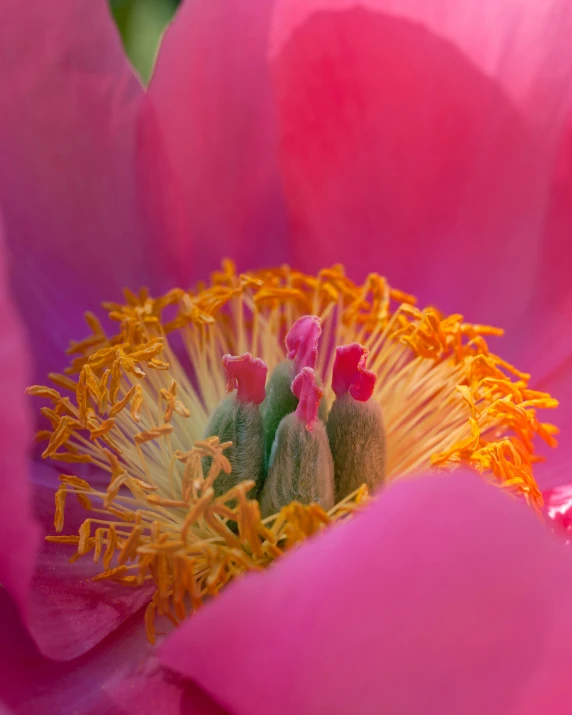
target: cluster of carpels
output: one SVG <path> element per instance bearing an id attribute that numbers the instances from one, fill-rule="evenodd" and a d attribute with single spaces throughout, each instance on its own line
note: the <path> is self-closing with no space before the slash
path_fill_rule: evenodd
<path id="1" fill-rule="evenodd" d="M 336 347 L 332 376 L 332 387 L 335 397 L 329 412 L 322 398 L 324 393 L 315 371 L 321 330 L 320 318 L 305 315 L 295 322 L 285 339 L 287 358 L 276 366 L 266 383 L 268 369 L 264 361 L 247 353 L 237 356 L 225 355 L 222 360 L 228 376 L 228 390 L 233 392 L 214 411 L 207 426 L 206 437 L 217 436 L 223 442 L 233 442 L 227 453 L 232 470 L 230 474 L 221 474 L 214 486 L 216 495 L 222 495 L 240 481 L 250 479 L 257 483 L 249 495 L 259 500 L 263 517 L 276 513 L 285 505 L 294 501 L 319 504 L 326 511 L 364 484 L 371 489 L 384 480 L 386 447 L 381 408 L 372 397 L 377 375 L 364 368 L 368 350 L 358 343 Z M 209 458 L 205 458 L 205 468 L 209 467 Z"/>

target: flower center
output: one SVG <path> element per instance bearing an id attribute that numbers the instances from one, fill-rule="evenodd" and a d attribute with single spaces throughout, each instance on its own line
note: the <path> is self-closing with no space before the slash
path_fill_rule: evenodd
<path id="1" fill-rule="evenodd" d="M 151 582 L 156 588 L 145 619 L 149 638 L 154 641 L 154 622 L 157 612 L 176 623 L 240 573 L 266 567 L 283 552 L 334 521 L 350 517 L 380 483 L 433 469 L 474 468 L 490 482 L 521 496 L 538 511 L 543 502 L 533 476 L 535 434 L 554 447 L 556 428 L 537 419 L 537 409 L 556 407 L 554 398 L 528 388 L 529 377 L 490 352 L 486 338 L 503 330 L 465 323 L 461 315 L 444 316 L 434 308 L 418 309 L 413 297 L 391 288 L 385 279 L 372 273 L 361 287 L 348 279 L 339 265 L 311 277 L 286 267 L 239 275 L 228 260 L 208 284 L 193 292 L 176 289 L 157 299 L 126 291 L 126 304 L 103 304 L 118 329 L 110 336 L 92 313 L 85 316 L 92 335 L 68 348 L 73 361 L 65 373 L 49 375 L 54 387 L 32 386 L 28 393 L 51 400 L 41 411 L 50 426 L 38 432 L 38 440 L 49 440 L 42 456 L 75 468 L 63 475 L 56 496 L 55 529 L 63 531 L 65 499 L 72 494 L 89 513 L 77 533 L 46 538 L 76 545 L 72 561 L 89 554 L 102 567 L 97 579 L 109 579 L 129 586 Z"/>

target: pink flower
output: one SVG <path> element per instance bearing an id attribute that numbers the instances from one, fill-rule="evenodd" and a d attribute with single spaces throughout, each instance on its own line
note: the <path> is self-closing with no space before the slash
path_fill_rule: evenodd
<path id="1" fill-rule="evenodd" d="M 150 87 L 143 91 L 127 64 L 104 0 L 2 0 L 0 32 L 0 207 L 4 218 L 0 247 L 0 301 L 2 398 L 0 468 L 4 513 L 0 523 L 0 581 L 4 635 L 0 652 L 0 706 L 27 712 L 218 712 L 216 703 L 230 712 L 563 713 L 569 709 L 572 569 L 569 550 L 524 506 L 469 474 L 431 475 L 391 485 L 358 519 L 330 529 L 263 573 L 242 578 L 156 647 L 147 642 L 138 612 L 148 601 L 150 591 L 90 580 L 97 568 L 84 558 L 69 566 L 66 545 L 40 542 L 38 525 L 52 534 L 53 496 L 59 471 L 29 455 L 33 420 L 23 388 L 60 368 L 68 340 L 83 335 L 82 314 L 120 296 L 121 287 L 147 285 L 155 294 L 203 278 L 229 254 L 242 270 L 286 262 L 310 272 L 341 260 L 356 281 L 373 270 L 438 308 L 507 329 L 501 353 L 533 373 L 535 386 L 560 399 L 561 446 L 546 462 L 535 465 L 535 479 L 546 489 L 570 482 L 572 410 L 572 346 L 570 342 L 572 191 L 570 6 L 565 0 L 524 4 L 516 0 L 465 2 L 357 0 L 196 0 L 184 4 L 164 40 Z M 66 528 L 77 529 L 85 515 L 71 500 L 66 508 Z"/>

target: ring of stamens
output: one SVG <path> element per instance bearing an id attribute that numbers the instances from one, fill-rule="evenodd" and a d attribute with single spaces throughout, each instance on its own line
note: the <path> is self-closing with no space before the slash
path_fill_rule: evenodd
<path id="1" fill-rule="evenodd" d="M 277 514 L 261 520 L 259 503 L 247 496 L 254 482 L 242 482 L 221 496 L 214 496 L 213 482 L 231 467 L 224 453 L 229 445 L 203 435 L 210 415 L 225 396 L 226 378 L 220 362 L 225 353 L 259 355 L 271 371 L 285 356 L 284 335 L 297 318 L 306 314 L 320 316 L 323 331 L 317 367 L 328 405 L 332 403 L 331 377 L 336 345 L 358 342 L 369 350 L 368 368 L 378 375 L 373 398 L 381 405 L 387 437 L 386 476 L 388 480 L 438 468 L 472 467 L 492 483 L 521 496 L 538 511 L 543 501 L 533 476 L 535 434 L 554 447 L 556 428 L 537 419 L 537 409 L 555 407 L 557 402 L 547 394 L 528 388 L 529 377 L 488 350 L 487 337 L 502 335 L 502 329 L 465 323 L 460 315 L 444 316 L 433 308 L 417 309 L 414 298 L 390 287 L 385 279 L 373 273 L 361 286 L 353 283 L 338 265 L 311 277 L 286 267 L 238 275 L 229 260 L 207 285 L 189 293 L 178 288 L 155 300 L 143 289 L 138 295 L 125 291 L 126 304 L 104 303 L 107 315 L 119 328 L 110 337 L 94 314 L 85 315 L 92 335 L 70 346 L 71 364 L 64 374 L 49 375 L 54 387 L 33 386 L 27 391 L 52 402 L 41 410 L 49 425 L 36 438 L 49 441 L 41 456 L 69 465 L 56 494 L 55 529 L 63 531 L 65 499 L 72 494 L 90 514 L 76 534 L 49 536 L 48 540 L 76 545 L 71 561 L 89 554 L 102 570 L 97 577 L 132 586 L 152 582 L 155 590 L 146 615 L 147 634 L 153 642 L 155 615 L 164 615 L 177 623 L 238 574 L 266 567 L 288 549 L 334 521 L 347 518 L 368 499 L 365 486 L 326 512 L 317 505 L 289 504 Z M 98 467 L 106 481 L 86 479 L 85 464 Z M 204 457 L 211 457 L 208 473 L 203 473 Z"/>

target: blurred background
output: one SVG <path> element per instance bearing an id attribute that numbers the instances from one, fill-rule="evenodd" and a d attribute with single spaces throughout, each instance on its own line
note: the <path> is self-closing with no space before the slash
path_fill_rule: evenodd
<path id="1" fill-rule="evenodd" d="M 112 11 L 122 36 L 125 47 L 131 61 L 145 83 L 147 82 L 151 73 L 159 41 L 166 26 L 173 16 L 181 0 L 109 0 Z"/>

